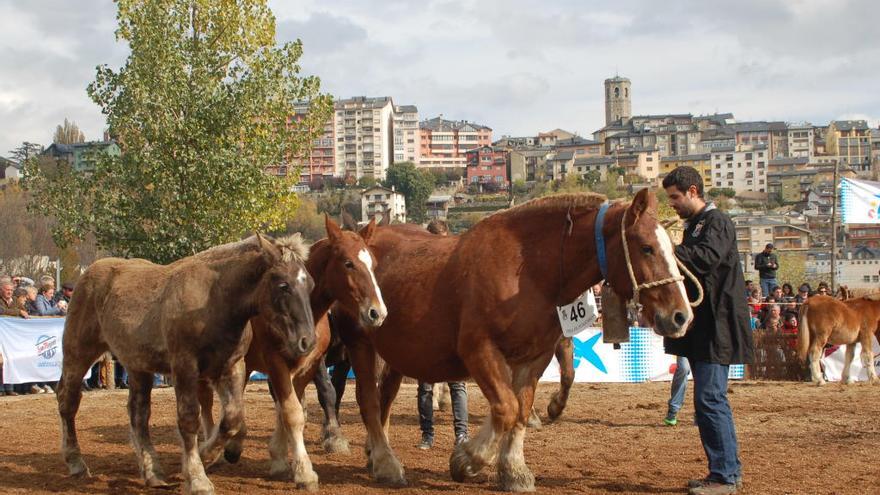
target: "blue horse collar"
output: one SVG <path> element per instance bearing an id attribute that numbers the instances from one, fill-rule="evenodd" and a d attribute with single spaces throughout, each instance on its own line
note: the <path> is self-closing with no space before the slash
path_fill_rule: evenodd
<path id="1" fill-rule="evenodd" d="M 597 257 L 603 278 L 607 280 L 608 271 L 606 254 L 604 232 L 603 234 L 604 218 L 606 213 L 610 206 L 610 203 L 605 202 L 600 207 L 596 219 L 594 227 Z"/>

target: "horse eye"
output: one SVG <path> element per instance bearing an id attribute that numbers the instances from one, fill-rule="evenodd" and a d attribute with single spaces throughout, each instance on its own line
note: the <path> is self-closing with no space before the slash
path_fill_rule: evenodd
<path id="1" fill-rule="evenodd" d="M 288 283 L 286 282 L 281 282 L 278 287 L 283 291 L 288 292 L 290 292 L 290 287 Z"/>
<path id="2" fill-rule="evenodd" d="M 351 269 L 354 268 L 354 263 L 350 260 L 346 260 L 344 264 L 344 265 L 347 269 Z"/>
<path id="3" fill-rule="evenodd" d="M 650 246 L 646 246 L 648 245 L 641 247 L 642 252 L 647 255 L 652 255 L 653 253 L 653 248 Z"/>

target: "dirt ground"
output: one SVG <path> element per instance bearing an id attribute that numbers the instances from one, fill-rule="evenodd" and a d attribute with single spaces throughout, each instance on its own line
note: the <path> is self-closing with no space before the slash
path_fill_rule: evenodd
<path id="1" fill-rule="evenodd" d="M 730 388 L 744 465 L 745 492 L 759 494 L 866 494 L 880 491 L 877 456 L 880 443 L 880 386 L 831 384 L 821 389 L 804 383 L 736 382 Z M 705 475 L 706 467 L 696 428 L 687 420 L 672 428 L 661 425 L 670 384 L 666 383 L 638 384 L 575 384 L 568 409 L 560 420 L 526 436 L 526 460 L 536 476 L 539 493 L 683 493 L 686 479 Z M 148 490 L 142 485 L 128 440 L 128 419 L 125 411 L 126 391 L 86 393 L 78 418 L 81 446 L 94 478 L 83 482 L 69 479 L 59 453 L 59 426 L 55 398 L 48 395 L 0 398 L 0 493 L 175 493 L 179 490 Z M 453 443 L 450 412 L 437 412 L 435 448 L 424 452 L 415 447 L 420 438 L 414 385 L 404 385 L 394 407 L 391 426 L 392 444 L 405 467 L 410 486 L 392 490 L 370 481 L 365 468 L 364 433 L 351 388 L 343 403 L 342 426 L 352 446 L 352 454 L 325 454 L 320 448 L 320 410 L 311 387 L 308 394 L 307 446 L 321 482 L 321 493 L 343 494 L 434 493 L 495 493 L 495 488 L 486 481 L 463 485 L 450 481 L 447 464 Z M 272 403 L 265 384 L 251 384 L 246 395 L 250 434 L 238 465 L 221 465 L 208 473 L 219 493 L 245 493 L 252 495 L 293 491 L 291 483 L 269 481 L 267 444 L 273 422 Z M 172 389 L 158 389 L 153 394 L 152 433 L 166 473 L 179 482 L 180 461 L 174 414 L 174 398 Z M 472 435 L 487 413 L 486 403 L 476 386 L 469 385 Z M 536 403 L 543 412 L 555 384 L 541 384 Z M 690 392 L 682 417 L 691 417 Z"/>

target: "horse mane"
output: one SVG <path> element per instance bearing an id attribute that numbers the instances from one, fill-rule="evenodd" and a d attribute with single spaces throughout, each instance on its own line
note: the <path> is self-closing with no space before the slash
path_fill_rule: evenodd
<path id="1" fill-rule="evenodd" d="M 551 209 L 579 208 L 594 209 L 598 208 L 607 201 L 607 196 L 596 193 L 561 193 L 544 197 L 536 198 L 519 205 L 506 210 L 501 210 L 490 216 L 501 216 L 515 218 L 521 215 Z"/>
<path id="2" fill-rule="evenodd" d="M 275 239 L 275 244 L 281 249 L 283 262 L 288 263 L 292 261 L 296 261 L 304 264 L 309 254 L 309 247 L 305 242 L 300 233 L 295 233 L 291 235 Z"/>

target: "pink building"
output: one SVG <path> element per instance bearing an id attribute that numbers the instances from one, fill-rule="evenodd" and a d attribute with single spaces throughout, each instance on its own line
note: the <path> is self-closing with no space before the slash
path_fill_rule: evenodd
<path id="1" fill-rule="evenodd" d="M 435 168 L 466 167 L 466 152 L 484 146 L 492 146 L 492 129 L 472 122 L 443 120 L 442 116 L 423 121 L 419 123 L 420 141 L 420 151 L 419 166 L 424 167 Z"/>
<path id="2" fill-rule="evenodd" d="M 509 151 L 499 147 L 483 146 L 478 148 L 471 150 L 466 153 L 467 172 L 466 176 L 468 184 L 487 183 L 493 183 L 503 190 L 509 187 Z"/>

